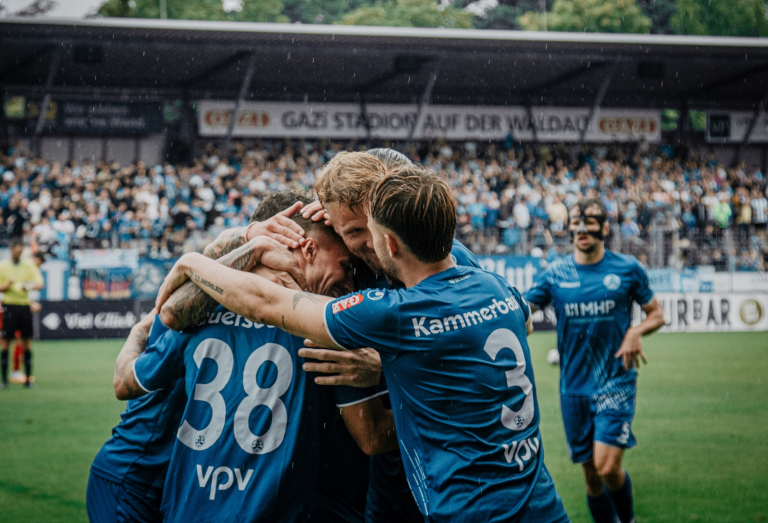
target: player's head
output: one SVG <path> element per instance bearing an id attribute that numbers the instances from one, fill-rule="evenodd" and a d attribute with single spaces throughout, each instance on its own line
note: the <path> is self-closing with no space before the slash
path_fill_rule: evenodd
<path id="1" fill-rule="evenodd" d="M 378 158 L 370 154 L 357 152 L 343 152 L 336 155 L 325 167 L 319 176 L 316 189 L 320 200 L 328 214 L 335 230 L 341 237 L 346 245 L 353 254 L 364 261 L 376 273 L 381 272 L 381 266 L 374 250 L 372 238 L 367 226 L 366 206 L 368 194 L 373 186 L 386 175 L 386 168 Z"/>
<path id="2" fill-rule="evenodd" d="M 290 218 L 304 229 L 306 241 L 300 246 L 293 250 L 304 273 L 310 292 L 332 296 L 340 296 L 353 291 L 352 275 L 353 271 L 350 253 L 339 236 L 322 222 L 315 222 L 303 218 L 297 213 Z M 304 205 L 312 203 L 313 199 L 309 194 L 292 191 L 282 191 L 267 194 L 253 214 L 251 221 L 263 221 L 284 210 L 299 201 Z"/>
<path id="3" fill-rule="evenodd" d="M 17 264 L 20 259 L 23 252 L 24 247 L 24 243 L 22 238 L 12 238 L 9 243 L 9 247 L 12 259 Z"/>
<path id="4" fill-rule="evenodd" d="M 590 253 L 596 250 L 604 241 L 605 236 L 608 234 L 609 226 L 607 218 L 607 210 L 604 204 L 599 199 L 591 198 L 584 198 L 571 208 L 569 212 L 569 228 L 575 248 L 586 253 Z"/>
<path id="5" fill-rule="evenodd" d="M 391 279 L 402 280 L 400 266 L 398 261 L 409 255 L 422 264 L 430 264 L 442 261 L 450 255 L 456 224 L 456 207 L 451 191 L 446 183 L 421 167 L 411 165 L 396 170 L 379 181 L 370 191 L 368 208 L 369 216 L 368 225 L 372 235 L 375 249 L 385 274 Z"/>
<path id="6" fill-rule="evenodd" d="M 384 166 L 388 173 L 394 169 L 413 165 L 413 163 L 403 154 L 391 148 L 374 148 L 366 151 L 366 153 L 375 156 Z"/>
<path id="7" fill-rule="evenodd" d="M 45 254 L 39 251 L 34 254 L 33 259 L 34 263 L 39 267 L 46 261 Z"/>

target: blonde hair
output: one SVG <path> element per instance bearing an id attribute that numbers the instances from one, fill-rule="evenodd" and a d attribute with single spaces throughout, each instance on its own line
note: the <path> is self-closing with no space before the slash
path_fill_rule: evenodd
<path id="1" fill-rule="evenodd" d="M 341 152 L 332 158 L 326 165 L 319 176 L 316 189 L 319 200 L 324 204 L 331 203 L 339 203 L 352 208 L 367 201 L 368 194 L 373 186 L 386 175 L 385 167 L 382 162 L 372 155 L 360 152 Z"/>

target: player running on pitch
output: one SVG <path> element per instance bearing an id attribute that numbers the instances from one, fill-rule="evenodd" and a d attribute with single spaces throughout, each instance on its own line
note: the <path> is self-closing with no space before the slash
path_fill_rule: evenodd
<path id="1" fill-rule="evenodd" d="M 380 353 L 391 397 L 401 451 L 412 490 L 425 520 L 439 522 L 562 522 L 568 520 L 543 460 L 535 386 L 526 337 L 530 323 L 530 310 L 517 291 L 502 278 L 475 268 L 457 267 L 449 256 L 456 223 L 455 205 L 448 185 L 433 175 L 415 167 L 388 176 L 378 182 L 369 195 L 369 225 L 377 255 L 387 276 L 406 285 L 404 290 L 373 289 L 334 300 L 321 296 L 285 289 L 255 275 L 240 273 L 194 254 L 185 255 L 172 270 L 159 294 L 160 300 L 188 278 L 229 309 L 260 322 L 281 326 L 291 332 L 332 348 L 372 347 Z"/>
<path id="2" fill-rule="evenodd" d="M 556 311 L 561 374 L 560 383 L 561 407 L 569 453 L 573 462 L 583 466 L 587 488 L 587 502 L 594 521 L 598 523 L 630 522 L 634 521 L 632 483 L 622 466 L 623 451 L 637 444 L 631 428 L 635 407 L 637 370 L 640 358 L 646 363 L 640 338 L 664 326 L 663 311 L 650 288 L 647 272 L 635 258 L 605 250 L 604 239 L 609 230 L 606 208 L 599 199 L 584 199 L 570 210 L 570 229 L 575 249 L 573 254 L 551 264 L 525 296 L 532 306 L 542 308 L 551 302 Z M 638 302 L 647 316 L 637 327 L 630 327 L 633 302 Z"/>

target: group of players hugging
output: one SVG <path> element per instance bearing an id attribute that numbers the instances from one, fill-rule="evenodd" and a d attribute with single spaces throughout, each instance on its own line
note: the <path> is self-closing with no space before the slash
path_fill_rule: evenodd
<path id="1" fill-rule="evenodd" d="M 596 523 L 634 521 L 632 485 L 621 464 L 624 450 L 637 444 L 631 429 L 635 403 L 636 369 L 643 356 L 640 338 L 663 325 L 663 316 L 642 266 L 635 259 L 604 250 L 607 212 L 599 200 L 585 199 L 570 210 L 574 253 L 550 265 L 525 297 L 500 276 L 481 270 L 475 256 L 454 239 L 456 213 L 451 191 L 443 181 L 389 148 L 361 153 L 339 153 L 326 165 L 317 182 L 317 200 L 291 191 L 267 195 L 247 228 L 227 230 L 201 254 L 187 254 L 178 261 L 159 290 L 156 310 L 133 328 L 117 359 L 114 381 L 116 397 L 129 402 L 120 422 L 93 462 L 86 496 L 90 522 L 370 522 L 561 522 L 569 520 L 545 463 L 535 382 L 527 338 L 532 330 L 532 308 L 553 304 L 557 318 L 562 413 L 571 459 L 584 467 L 589 508 Z M 633 302 L 639 303 L 647 315 L 636 327 L 630 327 Z"/>

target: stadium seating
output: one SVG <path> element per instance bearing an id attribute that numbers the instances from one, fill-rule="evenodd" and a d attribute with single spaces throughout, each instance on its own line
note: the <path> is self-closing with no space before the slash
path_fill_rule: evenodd
<path id="1" fill-rule="evenodd" d="M 768 258 L 766 180 L 760 169 L 728 168 L 709 157 L 677 161 L 667 149 L 638 150 L 630 146 L 586 148 L 576 152 L 561 146 L 505 148 L 498 144 L 450 143 L 420 143 L 404 152 L 446 179 L 453 188 L 459 216 L 458 237 L 479 254 L 533 253 L 552 259 L 568 251 L 567 208 L 583 195 L 603 198 L 613 222 L 609 245 L 612 249 L 632 254 L 651 267 L 713 266 L 719 270 L 762 270 Z M 31 157 L 27 150 L 11 148 L 0 160 L 0 247 L 14 235 L 27 234 L 44 252 L 66 260 L 76 248 L 137 248 L 147 257 L 172 258 L 191 250 L 199 250 L 224 228 L 244 225 L 265 191 L 295 188 L 311 189 L 323 164 L 339 150 L 364 148 L 343 142 L 274 140 L 246 146 L 238 142 L 226 158 L 210 143 L 191 165 L 158 165 L 75 162 L 65 165 Z"/>

